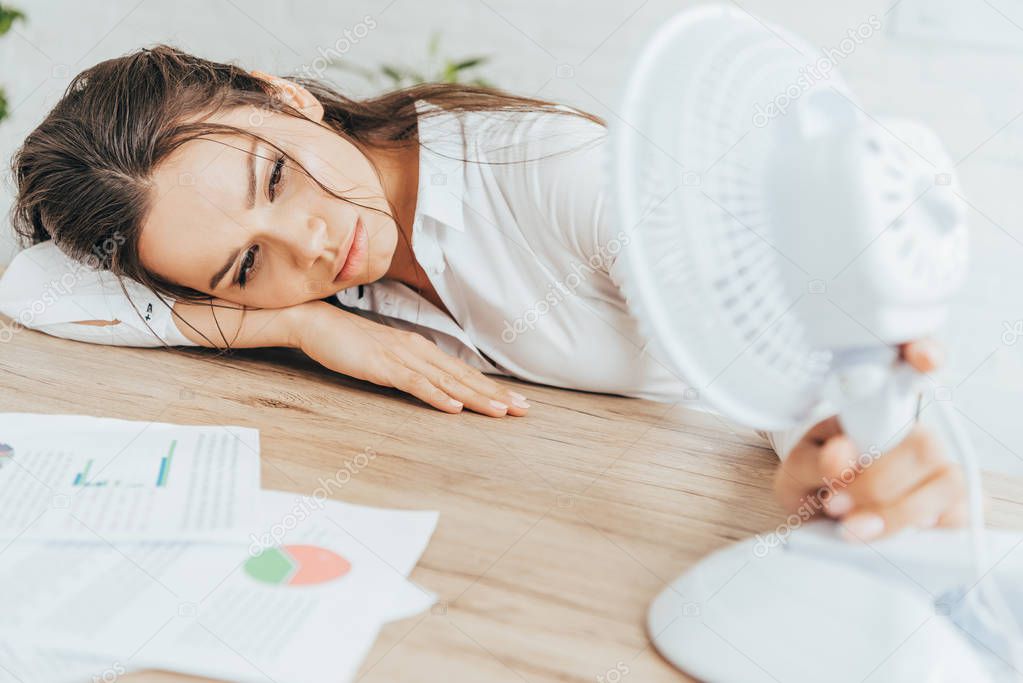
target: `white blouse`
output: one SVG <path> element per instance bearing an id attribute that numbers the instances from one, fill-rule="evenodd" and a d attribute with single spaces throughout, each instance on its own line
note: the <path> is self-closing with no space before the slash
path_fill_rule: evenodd
<path id="1" fill-rule="evenodd" d="M 580 117 L 546 112 L 492 112 L 438 113 L 420 118 L 419 133 L 421 144 L 418 196 L 412 234 L 412 250 L 452 317 L 403 284 L 385 280 L 344 290 L 335 295 L 341 306 L 388 325 L 420 332 L 446 351 L 482 371 L 560 387 L 677 402 L 685 397 L 686 383 L 640 333 L 620 291 L 617 255 L 628 243 L 628 236 L 617 230 L 609 211 L 604 181 L 608 150 L 606 128 Z M 195 345 L 179 331 L 170 310 L 174 302 L 126 279 L 124 291 L 116 276 L 70 261 L 49 240 L 18 253 L 0 281 L 0 311 L 24 326 L 54 335 L 94 343 L 136 346 Z M 768 436 L 782 455 L 802 433 L 803 429 Z M 74 324 L 83 320 L 119 320 L 120 324 L 101 326 Z M 421 114 L 435 106 L 420 100 L 416 107 Z"/>

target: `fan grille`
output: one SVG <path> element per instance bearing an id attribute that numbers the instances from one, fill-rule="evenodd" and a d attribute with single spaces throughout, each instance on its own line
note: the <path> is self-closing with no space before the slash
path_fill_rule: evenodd
<path id="1" fill-rule="evenodd" d="M 773 429 L 786 427 L 806 414 L 828 369 L 830 357 L 811 348 L 795 310 L 803 296 L 784 284 L 794 276 L 783 269 L 800 269 L 779 252 L 773 242 L 764 193 L 766 162 L 777 131 L 770 125 L 760 128 L 753 125 L 756 108 L 787 92 L 814 53 L 793 38 L 788 44 L 749 16 L 728 8 L 711 8 L 690 13 L 662 32 L 645 54 L 630 88 L 624 117 L 629 125 L 619 128 L 614 169 L 619 214 L 631 236 L 625 287 L 631 305 L 689 382 L 715 407 L 750 426 Z"/>

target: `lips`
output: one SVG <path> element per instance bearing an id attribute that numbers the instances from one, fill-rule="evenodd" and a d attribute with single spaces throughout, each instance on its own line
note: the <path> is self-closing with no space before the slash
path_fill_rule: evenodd
<path id="1" fill-rule="evenodd" d="M 360 217 L 357 221 L 347 253 L 334 278 L 334 283 L 343 282 L 359 271 L 364 265 L 368 249 L 368 241 L 366 232 Z"/>

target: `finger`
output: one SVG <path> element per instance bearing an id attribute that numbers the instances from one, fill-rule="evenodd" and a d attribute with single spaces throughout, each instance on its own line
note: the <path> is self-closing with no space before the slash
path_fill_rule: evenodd
<path id="1" fill-rule="evenodd" d="M 411 369 L 423 375 L 434 385 L 475 412 L 493 417 L 502 417 L 508 414 L 509 407 L 506 403 L 492 398 L 471 388 L 454 376 L 439 367 L 428 359 L 414 353 L 406 353 L 402 359 L 403 363 Z M 413 346 L 419 346 L 423 354 L 427 356 L 434 355 L 433 351 L 442 354 L 432 342 L 426 341 L 424 345 L 414 341 Z"/>
<path id="2" fill-rule="evenodd" d="M 920 372 L 926 373 L 931 372 L 942 364 L 944 354 L 941 347 L 932 340 L 926 339 L 905 344 L 901 348 L 901 356 L 913 367 Z"/>
<path id="3" fill-rule="evenodd" d="M 822 487 L 821 470 L 819 464 L 821 447 L 805 439 L 795 446 L 786 459 L 781 462 L 778 474 L 778 483 L 780 488 L 791 490 L 799 495 L 818 488 Z"/>
<path id="4" fill-rule="evenodd" d="M 853 507 L 877 507 L 892 503 L 918 487 L 948 465 L 948 461 L 944 456 L 937 442 L 927 430 L 915 429 L 893 449 L 877 457 L 857 458 L 855 465 L 857 471 L 855 477 L 844 491 L 852 498 Z"/>
<path id="5" fill-rule="evenodd" d="M 479 371 L 460 360 L 442 351 L 434 344 L 427 342 L 428 346 L 421 347 L 420 351 L 426 360 L 453 377 L 463 385 L 475 391 L 504 406 L 502 414 L 517 416 L 525 415 L 530 405 L 524 396 L 502 386 Z"/>
<path id="6" fill-rule="evenodd" d="M 848 513 L 857 505 L 855 498 L 850 494 L 850 490 L 856 483 L 863 470 L 863 458 L 858 448 L 846 434 L 840 434 L 827 441 L 821 449 L 818 465 L 822 484 L 829 493 L 825 500 L 826 513 L 832 517 L 839 517 Z"/>
<path id="7" fill-rule="evenodd" d="M 832 437 L 819 446 L 806 440 L 794 449 L 783 465 L 792 480 L 805 490 L 823 487 L 844 488 L 851 480 L 847 472 L 854 467 L 858 457 L 857 450 L 849 438 L 840 434 Z"/>
<path id="8" fill-rule="evenodd" d="M 439 364 L 442 370 L 454 376 L 460 382 L 490 399 L 506 406 L 508 415 L 521 416 L 526 414 L 530 405 L 523 395 L 502 386 L 479 371 L 463 363 L 459 360 L 449 356 L 441 360 Z"/>
<path id="9" fill-rule="evenodd" d="M 793 510 L 802 503 L 808 494 L 813 494 L 824 485 L 820 464 L 821 447 L 827 437 L 840 433 L 840 428 L 836 418 L 832 417 L 819 423 L 804 436 L 781 464 L 775 477 L 775 493 L 786 509 Z"/>
<path id="10" fill-rule="evenodd" d="M 507 405 L 509 414 L 516 415 L 524 415 L 530 406 L 525 396 L 519 393 L 504 387 L 475 368 L 471 367 L 462 361 L 447 354 L 442 353 L 433 361 L 442 369 L 456 377 L 459 381 L 477 391 Z"/>
<path id="11" fill-rule="evenodd" d="M 463 407 L 463 403 L 452 397 L 447 393 L 433 384 L 425 375 L 397 362 L 389 371 L 387 384 L 416 397 L 428 404 L 440 410 L 450 413 L 459 413 Z"/>
<path id="12" fill-rule="evenodd" d="M 809 492 L 813 492 L 820 488 L 822 483 L 819 461 L 821 447 L 830 438 L 841 433 L 841 427 L 836 416 L 832 416 L 818 423 L 804 435 L 782 463 L 775 480 L 777 493 L 784 499 L 799 500 Z"/>
<path id="13" fill-rule="evenodd" d="M 465 366 L 461 375 L 456 375 L 462 381 L 468 385 L 498 401 L 508 405 L 508 414 L 514 416 L 525 416 L 530 408 L 530 404 L 525 396 L 507 387 L 500 385 L 473 368 Z"/>
<path id="14" fill-rule="evenodd" d="M 431 382 L 443 390 L 449 395 L 461 401 L 466 407 L 478 413 L 494 417 L 501 417 L 507 414 L 509 409 L 508 405 L 490 397 L 467 386 L 452 375 L 434 366 L 429 366 L 427 372 Z"/>
<path id="15" fill-rule="evenodd" d="M 827 440 L 843 432 L 837 414 L 819 422 L 807 432 L 803 439 L 808 440 L 815 443 L 819 446 L 824 444 Z"/>
<path id="16" fill-rule="evenodd" d="M 848 539 L 866 541 L 893 534 L 910 526 L 929 528 L 937 525 L 947 510 L 960 503 L 964 497 L 963 476 L 959 467 L 949 465 L 938 472 L 916 489 L 892 505 L 854 512 L 842 519 L 843 533 Z"/>

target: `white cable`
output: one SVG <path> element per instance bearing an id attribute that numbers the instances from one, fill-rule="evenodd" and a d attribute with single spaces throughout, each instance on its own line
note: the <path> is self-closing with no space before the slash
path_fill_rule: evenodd
<path id="1" fill-rule="evenodd" d="M 971 442 L 962 425 L 961 419 L 954 413 L 947 401 L 935 401 L 942 417 L 948 429 L 957 458 L 962 466 L 967 487 L 969 528 L 973 552 L 975 578 L 979 581 L 990 567 L 990 558 L 987 544 L 984 540 L 985 519 L 982 480 L 979 465 Z"/>
<path id="2" fill-rule="evenodd" d="M 962 466 L 967 487 L 969 526 L 968 531 L 971 543 L 975 585 L 966 595 L 966 599 L 971 602 L 978 618 L 992 633 L 1007 632 L 1011 660 L 1010 665 L 1020 677 L 1023 673 L 1023 633 L 1017 620 L 1009 609 L 995 577 L 985 534 L 984 500 L 980 468 L 977 457 L 960 417 L 955 414 L 947 401 L 936 401 L 942 418 L 948 428 L 953 447 Z"/>

